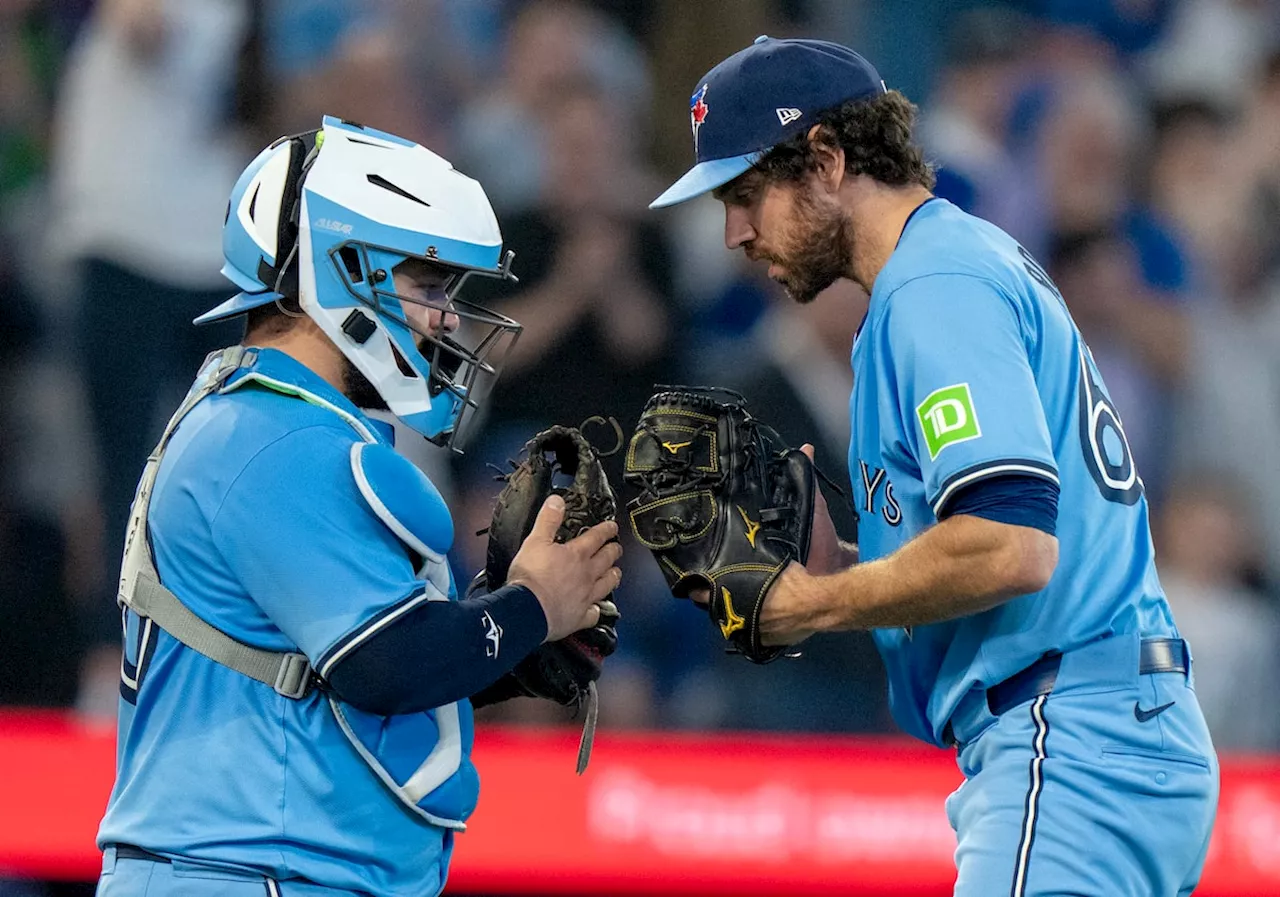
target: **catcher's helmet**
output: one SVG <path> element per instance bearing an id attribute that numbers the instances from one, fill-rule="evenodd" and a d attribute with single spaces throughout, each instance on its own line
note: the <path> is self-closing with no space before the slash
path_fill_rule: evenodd
<path id="1" fill-rule="evenodd" d="M 465 411 L 475 407 L 498 373 L 502 357 L 518 336 L 520 325 L 506 317 L 458 298 L 459 287 L 472 273 L 512 280 L 512 252 L 503 252 L 496 218 L 481 186 L 425 147 L 393 135 L 327 116 L 319 130 L 277 140 L 248 165 L 233 188 L 223 232 L 224 274 L 243 291 L 195 320 L 197 324 L 218 320 L 291 296 L 377 389 L 392 413 L 416 431 L 441 444 L 455 445 Z M 412 258 L 430 264 L 444 276 L 444 290 L 426 299 L 398 294 L 393 275 L 395 267 Z M 423 331 L 405 315 L 404 302 L 434 305 L 457 315 L 461 323 L 453 334 Z"/>

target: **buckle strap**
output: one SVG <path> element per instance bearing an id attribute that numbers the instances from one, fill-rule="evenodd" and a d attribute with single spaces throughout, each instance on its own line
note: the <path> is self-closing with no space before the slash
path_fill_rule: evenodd
<path id="1" fill-rule="evenodd" d="M 280 664 L 275 682 L 273 687 L 278 694 L 291 699 L 301 699 L 307 694 L 314 682 L 311 665 L 307 657 L 300 653 L 286 653 L 280 656 Z"/>
<path id="2" fill-rule="evenodd" d="M 305 655 L 297 652 L 279 652 L 253 647 L 240 642 L 203 620 L 188 608 L 148 570 L 138 573 L 133 592 L 127 603 L 139 614 L 151 619 L 173 638 L 208 658 L 250 678 L 271 686 L 282 696 L 293 699 L 302 699 L 318 681 Z"/>
<path id="3" fill-rule="evenodd" d="M 258 354 L 256 349 L 237 344 L 226 348 L 219 353 L 210 353 L 210 360 L 215 354 L 219 355 L 219 363 L 210 380 L 210 385 L 214 388 L 220 388 L 230 376 L 240 368 L 252 365 L 256 360 Z"/>
<path id="4" fill-rule="evenodd" d="M 151 620 L 176 640 L 206 657 L 235 671 L 272 687 L 279 695 L 296 700 L 305 697 L 313 686 L 324 687 L 304 654 L 261 649 L 242 643 L 196 615 L 170 590 L 161 583 L 147 539 L 146 524 L 152 490 L 168 442 L 182 420 L 203 398 L 220 389 L 235 372 L 253 364 L 258 354 L 256 349 L 236 345 L 209 354 L 201 368 L 202 378 L 174 414 L 149 458 L 136 492 L 122 564 L 118 600 L 141 616 Z"/>

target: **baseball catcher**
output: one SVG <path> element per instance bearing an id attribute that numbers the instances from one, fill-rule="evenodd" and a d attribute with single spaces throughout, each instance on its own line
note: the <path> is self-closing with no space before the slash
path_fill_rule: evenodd
<path id="1" fill-rule="evenodd" d="M 488 533 L 487 562 L 470 587 L 488 592 L 505 585 L 512 560 L 529 534 L 543 502 L 552 494 L 563 497 L 566 511 L 555 541 L 565 542 L 597 524 L 616 519 L 616 499 L 594 448 L 578 428 L 556 425 L 540 432 L 524 445 L 521 462 L 510 461 L 512 469 L 498 478 L 506 482 L 497 499 Z M 598 624 L 553 642 L 544 643 L 491 686 L 471 699 L 477 707 L 517 697 L 536 697 L 587 711 L 578 758 L 577 773 L 586 771 L 598 713 L 596 682 L 601 674 L 604 659 L 615 652 L 617 641 L 616 624 L 621 614 L 610 597 L 598 602 L 600 616 Z M 566 486 L 554 485 L 558 474 L 571 479 Z M 622 434 L 615 421 L 611 421 L 621 444 Z M 603 423 L 603 418 L 591 418 L 588 422 Z"/>
<path id="2" fill-rule="evenodd" d="M 329 115 L 319 128 L 273 141 L 244 169 L 231 192 L 223 232 L 224 275 L 242 291 L 199 317 L 202 322 L 244 316 L 244 340 L 209 357 L 144 465 L 129 520 L 119 578 L 122 632 L 116 785 L 96 839 L 104 860 L 98 891 L 105 897 L 292 894 L 300 887 L 320 894 L 441 894 L 458 833 L 464 830 L 479 801 L 472 700 L 544 646 L 598 626 L 600 607 L 621 579 L 616 521 L 607 520 L 559 543 L 568 499 L 548 495 L 496 588 L 461 597 L 449 561 L 457 526 L 437 484 L 394 447 L 392 431 L 365 411 L 383 407 L 411 433 L 456 452 L 521 330 L 519 323 L 467 298 L 472 277 L 511 280 L 511 258 L 483 187 L 423 145 Z"/>
<path id="3" fill-rule="evenodd" d="M 733 651 L 758 664 L 779 658 L 785 649 L 762 645 L 758 624 L 765 597 L 778 574 L 792 561 L 807 561 L 815 491 L 814 468 L 803 452 L 784 445 L 778 434 L 748 413 L 743 395 L 718 387 L 659 387 L 643 410 L 625 460 L 625 479 L 637 493 L 627 505 L 636 540 L 652 551 L 675 597 L 687 598 L 697 589 L 710 594 L 706 609 Z"/>

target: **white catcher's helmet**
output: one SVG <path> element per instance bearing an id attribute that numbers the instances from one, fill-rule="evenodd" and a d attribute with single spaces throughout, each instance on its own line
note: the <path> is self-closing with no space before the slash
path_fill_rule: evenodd
<path id="1" fill-rule="evenodd" d="M 501 363 L 520 331 L 520 325 L 505 316 L 459 298 L 459 288 L 472 273 L 511 280 L 512 252 L 503 253 L 497 220 L 481 185 L 423 146 L 393 135 L 326 115 L 321 130 L 279 139 L 264 151 L 243 171 L 232 193 L 223 232 L 224 264 L 222 273 L 244 291 L 195 320 L 197 324 L 223 319 L 296 293 L 302 307 L 374 386 L 393 414 L 410 427 L 441 445 L 455 445 L 467 411 L 474 411 L 498 375 Z M 446 277 L 443 294 L 425 300 L 396 293 L 392 271 L 410 258 L 437 266 Z M 403 303 L 435 306 L 457 315 L 461 323 L 453 334 L 429 333 L 411 324 Z"/>

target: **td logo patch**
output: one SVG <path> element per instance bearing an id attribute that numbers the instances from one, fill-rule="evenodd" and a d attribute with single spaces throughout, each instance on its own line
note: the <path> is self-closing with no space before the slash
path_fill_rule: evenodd
<path id="1" fill-rule="evenodd" d="M 923 432 L 931 461 L 947 446 L 978 438 L 982 435 L 967 382 L 935 390 L 915 410 Z"/>

